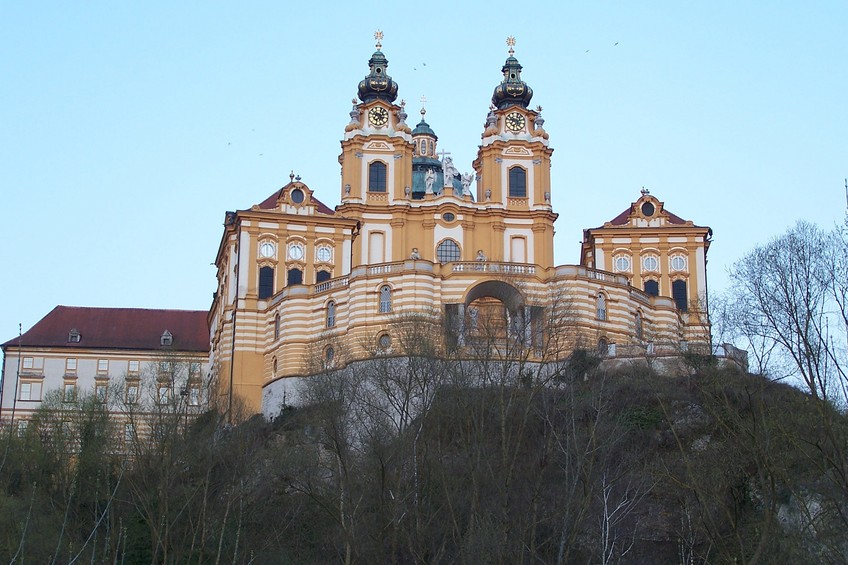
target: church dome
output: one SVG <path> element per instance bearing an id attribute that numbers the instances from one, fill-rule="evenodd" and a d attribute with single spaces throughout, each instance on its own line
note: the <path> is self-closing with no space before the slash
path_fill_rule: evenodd
<path id="1" fill-rule="evenodd" d="M 532 89 L 522 80 L 520 75 L 522 67 L 514 56 L 514 38 L 509 38 L 508 43 L 510 46 L 509 55 L 502 68 L 504 79 L 495 89 L 492 98 L 492 102 L 498 109 L 502 109 L 512 106 L 519 106 L 526 109 L 533 95 Z"/>
<path id="2" fill-rule="evenodd" d="M 412 136 L 426 135 L 438 139 L 435 133 L 429 125 L 424 119 L 422 114 L 422 118 L 415 128 L 412 132 Z"/>
<path id="3" fill-rule="evenodd" d="M 386 72 L 388 61 L 385 56 L 380 50 L 380 45 L 378 42 L 378 48 L 369 60 L 370 73 L 359 83 L 358 90 L 358 95 L 361 101 L 366 103 L 376 100 L 382 100 L 392 104 L 397 97 L 398 90 L 398 86 Z"/>

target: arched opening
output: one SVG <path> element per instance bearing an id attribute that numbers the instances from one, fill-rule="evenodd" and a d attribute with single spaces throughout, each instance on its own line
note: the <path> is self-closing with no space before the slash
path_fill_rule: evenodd
<path id="1" fill-rule="evenodd" d="M 264 266 L 259 269 L 258 299 L 265 299 L 269 298 L 273 295 L 274 285 L 274 268 L 269 266 Z"/>
<path id="2" fill-rule="evenodd" d="M 508 175 L 509 197 L 522 198 L 527 197 L 526 180 L 526 173 L 525 169 L 519 166 L 514 166 L 509 169 Z"/>
<path id="3" fill-rule="evenodd" d="M 659 296 L 659 286 L 658 281 L 654 280 L 646 280 L 644 284 L 644 290 L 646 294 L 653 296 Z"/>
<path id="4" fill-rule="evenodd" d="M 643 339 L 644 332 L 643 323 L 643 319 L 641 311 L 637 311 L 635 315 L 634 323 L 635 327 L 635 331 L 636 339 L 640 341 Z"/>
<path id="5" fill-rule="evenodd" d="M 543 318 L 542 308 L 529 307 L 525 305 L 523 297 L 516 288 L 502 281 L 485 281 L 475 286 L 467 293 L 464 303 L 452 305 L 447 310 L 450 327 L 457 345 L 469 344 L 478 347 L 504 349 L 508 352 L 512 346 L 529 344 L 542 341 L 541 331 L 537 331 L 536 327 Z"/>
<path id="6" fill-rule="evenodd" d="M 287 286 L 298 285 L 303 284 L 303 272 L 299 269 L 293 268 L 288 271 L 287 276 Z"/>
<path id="7" fill-rule="evenodd" d="M 603 321 L 607 321 L 607 303 L 605 295 L 599 292 L 596 299 L 596 315 L 598 320 Z"/>
<path id="8" fill-rule="evenodd" d="M 436 249 L 436 256 L 439 263 L 446 263 L 459 261 L 461 257 L 461 251 L 459 246 L 453 239 L 443 239 L 438 245 Z"/>
<path id="9" fill-rule="evenodd" d="M 327 305 L 326 310 L 326 327 L 329 328 L 335 327 L 336 319 L 336 305 L 334 301 L 330 301 Z"/>
<path id="10" fill-rule="evenodd" d="M 386 192 L 387 188 L 387 168 L 386 164 L 380 161 L 374 161 L 369 164 L 369 169 L 368 190 L 371 192 Z"/>
<path id="11" fill-rule="evenodd" d="M 392 296 L 391 287 L 388 285 L 384 285 L 380 287 L 379 294 L 379 313 L 390 313 L 392 310 Z"/>
<path id="12" fill-rule="evenodd" d="M 672 297 L 678 309 L 684 312 L 688 311 L 688 301 L 687 284 L 685 280 L 675 280 L 672 284 Z"/>

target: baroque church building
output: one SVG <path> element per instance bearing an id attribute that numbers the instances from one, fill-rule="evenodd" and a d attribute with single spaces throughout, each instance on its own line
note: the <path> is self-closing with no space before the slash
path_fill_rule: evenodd
<path id="1" fill-rule="evenodd" d="M 209 314 L 210 364 L 224 397 L 243 397 L 252 409 L 274 415 L 296 392 L 295 379 L 378 355 L 401 355 L 398 322 L 412 319 L 429 320 L 441 329 L 432 336 L 436 345 L 460 357 L 473 355 L 474 346 L 485 339 L 489 355 L 519 354 L 536 362 L 566 358 L 579 347 L 618 359 L 644 359 L 646 355 L 674 356 L 695 343 L 709 347 L 710 329 L 705 303 L 707 285 L 706 260 L 712 230 L 676 216 L 647 191 L 606 224 L 584 231 L 579 265 L 555 265 L 553 245 L 555 220 L 550 170 L 552 150 L 539 107 L 531 108 L 532 89 L 522 79 L 512 40 L 482 128 L 473 174 L 461 174 L 447 156 L 439 160 L 438 137 L 421 110 L 421 122 L 411 127 L 403 100 L 397 104 L 399 88 L 388 73 L 378 36 L 377 49 L 369 60 L 341 140 L 340 205 L 331 210 L 298 177 L 250 208 L 227 213 L 216 259 L 218 285 Z"/>

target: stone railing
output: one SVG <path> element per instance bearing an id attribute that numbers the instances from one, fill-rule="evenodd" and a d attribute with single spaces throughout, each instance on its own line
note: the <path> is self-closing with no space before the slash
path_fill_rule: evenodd
<path id="1" fill-rule="evenodd" d="M 314 294 L 319 294 L 333 289 L 347 287 L 349 284 L 349 280 L 347 276 L 332 279 L 315 284 L 312 289 Z"/>
<path id="2" fill-rule="evenodd" d="M 627 277 L 606 271 L 575 265 L 565 265 L 556 268 L 555 272 L 557 276 L 580 276 L 600 281 L 625 285 L 629 285 L 629 281 Z"/>
<path id="3" fill-rule="evenodd" d="M 457 262 L 452 264 L 452 271 L 455 273 L 482 273 L 480 272 L 517 276 L 536 275 L 536 266 L 528 264 L 498 262 L 480 261 L 475 261 L 473 262 Z"/>

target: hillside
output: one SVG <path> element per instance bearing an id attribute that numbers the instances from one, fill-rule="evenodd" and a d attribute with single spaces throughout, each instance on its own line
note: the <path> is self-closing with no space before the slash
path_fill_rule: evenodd
<path id="1" fill-rule="evenodd" d="M 451 373 L 436 360 L 420 359 L 403 375 L 372 369 L 344 378 L 316 377 L 307 396 L 323 403 L 286 410 L 271 423 L 255 418 L 231 428 L 211 412 L 184 431 L 176 420 L 136 447 L 131 463 L 120 452 L 108 420 L 91 404 L 65 423 L 64 433 L 50 432 L 51 412 L 32 424 L 22 438 L 7 436 L 9 447 L 0 472 L 0 560 L 24 557 L 26 562 L 68 562 L 75 556 L 88 562 L 247 563 L 835 563 L 847 560 L 846 415 L 794 389 L 759 377 L 706 366 L 676 378 L 660 377 L 641 367 L 611 374 L 583 362 L 541 384 L 524 373 L 516 382 L 498 377 L 494 364 L 481 385 L 470 387 L 455 379 L 433 388 L 425 376 Z M 69 441 L 77 454 L 67 454 Z"/>

